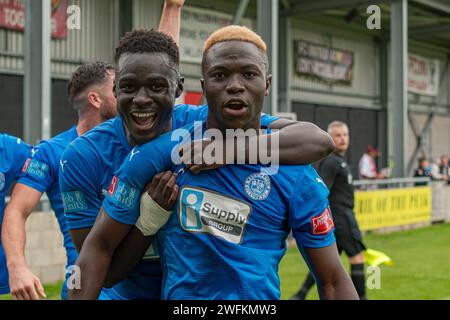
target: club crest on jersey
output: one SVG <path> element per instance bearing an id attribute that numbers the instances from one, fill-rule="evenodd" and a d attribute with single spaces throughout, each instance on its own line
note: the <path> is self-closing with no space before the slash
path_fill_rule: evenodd
<path id="1" fill-rule="evenodd" d="M 244 236 L 245 230 L 251 211 L 250 205 L 240 200 L 208 190 L 200 188 L 188 187 L 187 186 L 182 189 L 179 202 L 179 220 L 182 228 L 188 232 L 193 232 L 208 233 L 216 237 L 218 237 L 235 244 L 241 243 Z"/>
<path id="2" fill-rule="evenodd" d="M 270 178 L 268 175 L 261 173 L 256 173 L 247 177 L 245 181 L 244 187 L 245 191 L 250 198 L 254 200 L 265 200 L 268 196 L 270 192 L 271 188 L 271 183 Z"/>
<path id="3" fill-rule="evenodd" d="M 5 176 L 4 174 L 0 172 L 0 191 L 4 191 L 3 190 L 5 186 Z"/>
<path id="4" fill-rule="evenodd" d="M 312 232 L 313 235 L 325 235 L 329 233 L 334 227 L 334 223 L 330 212 L 328 206 L 323 212 L 315 217 L 311 218 Z"/>

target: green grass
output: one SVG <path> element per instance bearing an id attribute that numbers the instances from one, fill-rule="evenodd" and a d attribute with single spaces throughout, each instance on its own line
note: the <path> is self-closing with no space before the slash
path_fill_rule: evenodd
<path id="1" fill-rule="evenodd" d="M 48 284 L 44 285 L 44 289 L 47 297 L 47 300 L 60 300 L 61 289 L 63 284 L 63 282 L 62 281 L 54 284 Z M 9 294 L 7 295 L 0 295 L 0 300 L 12 300 L 12 296 Z"/>
<path id="2" fill-rule="evenodd" d="M 414 230 L 384 234 L 369 234 L 364 237 L 364 241 L 369 248 L 382 251 L 393 259 L 395 266 L 381 266 L 381 289 L 366 290 L 369 299 L 389 300 L 394 299 L 406 300 L 415 299 L 450 299 L 450 279 L 449 275 L 450 255 L 450 224 L 439 224 L 428 227 Z M 281 284 L 282 299 L 289 299 L 299 288 L 307 273 L 307 268 L 296 247 L 290 247 L 279 268 Z M 311 299 L 319 299 L 315 285 L 306 298 Z M 348 260 L 343 256 L 344 265 L 348 270 Z"/>
<path id="3" fill-rule="evenodd" d="M 381 266 L 381 289 L 366 290 L 369 299 L 389 300 L 394 299 L 450 299 L 450 278 L 449 274 L 450 258 L 450 224 L 440 224 L 424 228 L 387 234 L 369 234 L 364 237 L 366 245 L 370 248 L 382 251 L 391 257 L 396 265 L 392 266 Z M 307 274 L 307 268 L 296 247 L 290 247 L 280 265 L 280 272 L 282 299 L 289 299 L 298 289 Z M 44 285 L 48 299 L 59 299 L 62 282 L 56 284 Z M 307 299 L 319 299 L 315 286 L 309 294 Z M 0 300 L 12 299 L 10 295 L 0 296 Z M 348 260 L 343 256 L 344 266 L 348 267 Z"/>

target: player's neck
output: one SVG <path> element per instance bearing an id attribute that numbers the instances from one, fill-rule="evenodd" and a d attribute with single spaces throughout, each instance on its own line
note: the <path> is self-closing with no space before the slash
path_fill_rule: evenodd
<path id="1" fill-rule="evenodd" d="M 79 120 L 76 129 L 79 137 L 83 135 L 106 120 L 107 119 L 101 119 L 100 115 L 98 113 L 94 114 L 89 112 L 85 112 L 87 113 L 83 113 L 79 114 Z"/>
<path id="2" fill-rule="evenodd" d="M 227 128 L 225 124 L 218 121 L 212 116 L 209 113 L 205 125 L 205 129 L 207 130 L 212 129 L 216 129 L 222 132 L 223 135 L 226 136 L 226 132 L 230 129 L 235 130 L 241 130 L 241 129 L 245 131 L 250 129 L 254 129 L 258 135 L 260 132 L 261 124 L 260 119 L 259 117 L 250 123 L 247 127 L 237 128 Z"/>

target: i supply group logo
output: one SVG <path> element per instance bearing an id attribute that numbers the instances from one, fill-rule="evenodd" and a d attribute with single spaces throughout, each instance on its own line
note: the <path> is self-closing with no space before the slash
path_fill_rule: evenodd
<path id="1" fill-rule="evenodd" d="M 183 229 L 189 232 L 195 232 L 208 233 L 214 236 L 222 238 L 227 241 L 237 244 L 241 243 L 243 238 L 250 214 L 252 210 L 249 204 L 233 198 L 224 196 L 208 190 L 187 186 L 182 189 L 180 198 L 179 209 L 179 220 Z"/>

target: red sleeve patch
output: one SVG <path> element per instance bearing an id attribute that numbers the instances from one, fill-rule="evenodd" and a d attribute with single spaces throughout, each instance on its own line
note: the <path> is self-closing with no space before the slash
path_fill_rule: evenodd
<path id="1" fill-rule="evenodd" d="M 329 208 L 327 207 L 324 212 L 315 217 L 311 218 L 312 228 L 312 234 L 315 235 L 325 235 L 329 233 L 334 227 L 334 224 Z"/>
<path id="2" fill-rule="evenodd" d="M 112 197 L 114 193 L 116 187 L 117 181 L 118 180 L 116 176 L 114 176 L 110 185 L 109 190 L 109 192 L 108 190 L 110 196 Z"/>
<path id="3" fill-rule="evenodd" d="M 31 158 L 28 158 L 25 163 L 22 169 L 22 173 L 25 173 L 31 160 Z"/>

